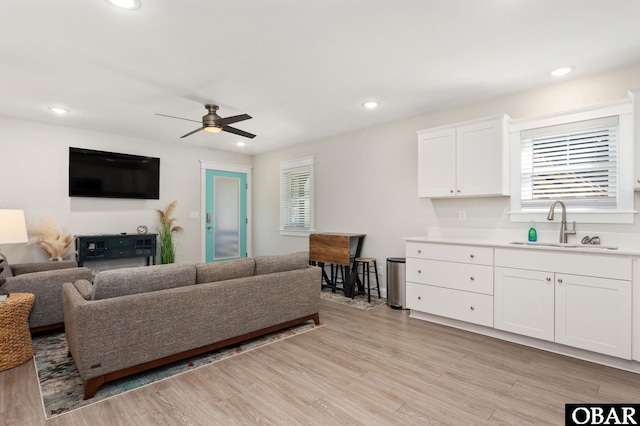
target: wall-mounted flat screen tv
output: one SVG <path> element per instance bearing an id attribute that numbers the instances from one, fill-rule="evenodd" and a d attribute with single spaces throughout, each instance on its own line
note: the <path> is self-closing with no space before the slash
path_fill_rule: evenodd
<path id="1" fill-rule="evenodd" d="M 100 151 L 69 147 L 69 197 L 94 197 L 144 199 L 159 199 L 159 178 L 160 162 L 159 158 Z"/>

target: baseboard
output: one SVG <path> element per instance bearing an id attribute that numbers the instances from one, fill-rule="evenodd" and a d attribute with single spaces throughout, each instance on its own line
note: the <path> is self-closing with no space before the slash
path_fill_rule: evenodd
<path id="1" fill-rule="evenodd" d="M 459 329 L 511 342 L 562 355 L 611 367 L 635 373 L 640 375 L 640 363 L 638 362 L 601 354 L 577 348 L 570 347 L 556 343 L 545 341 L 492 328 L 422 312 L 411 310 L 410 317 Z"/>

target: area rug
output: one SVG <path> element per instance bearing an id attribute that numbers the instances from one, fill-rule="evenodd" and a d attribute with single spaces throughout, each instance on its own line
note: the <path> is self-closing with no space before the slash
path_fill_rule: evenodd
<path id="1" fill-rule="evenodd" d="M 83 400 L 83 387 L 81 378 L 72 358 L 67 356 L 68 350 L 64 332 L 55 333 L 34 337 L 35 362 L 45 414 L 47 419 L 66 413 L 157 381 L 244 353 L 296 335 L 322 327 L 323 324 L 316 326 L 312 320 L 301 324 L 238 344 L 180 361 L 108 383 L 100 387 L 95 396 L 88 400 Z"/>
<path id="2" fill-rule="evenodd" d="M 323 289 L 321 292 L 321 299 L 333 302 L 338 303 L 359 309 L 366 310 L 386 304 L 386 298 L 378 298 L 374 296 L 371 297 L 371 302 L 367 302 L 367 295 L 356 295 L 353 299 L 345 297 L 343 293 L 338 291 L 336 293 L 332 293 L 330 289 Z"/>

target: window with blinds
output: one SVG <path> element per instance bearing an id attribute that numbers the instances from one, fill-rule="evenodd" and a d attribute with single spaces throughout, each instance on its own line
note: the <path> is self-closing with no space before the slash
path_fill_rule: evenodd
<path id="1" fill-rule="evenodd" d="M 290 232 L 310 232 L 313 226 L 313 201 L 312 197 L 313 191 L 313 161 L 308 159 L 289 161 L 281 164 L 281 231 Z"/>
<path id="2" fill-rule="evenodd" d="M 573 207 L 600 208 L 617 208 L 618 156 L 618 115 L 593 120 L 589 120 L 542 128 L 530 129 L 521 133 L 522 174 L 521 205 L 523 209 L 530 208 L 548 207 L 550 200 L 560 200 Z"/>

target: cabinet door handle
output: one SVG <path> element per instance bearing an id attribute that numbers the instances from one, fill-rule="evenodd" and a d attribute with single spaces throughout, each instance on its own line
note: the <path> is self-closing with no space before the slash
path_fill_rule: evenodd
<path id="1" fill-rule="evenodd" d="M 471 278 L 470 276 L 470 280 L 473 281 L 476 279 L 472 276 Z"/>
<path id="2" fill-rule="evenodd" d="M 421 254 L 421 250 L 416 251 L 419 253 L 417 254 Z"/>
<path id="3" fill-rule="evenodd" d="M 470 258 L 474 259 L 473 258 L 476 256 L 474 254 L 470 254 Z"/>
<path id="4" fill-rule="evenodd" d="M 454 190 L 450 190 L 450 193 L 454 193 Z"/>
<path id="5" fill-rule="evenodd" d="M 558 278 L 557 281 L 560 285 L 563 281 L 562 278 Z"/>
<path id="6" fill-rule="evenodd" d="M 420 300 L 423 298 L 420 296 L 418 296 L 417 299 Z"/>
<path id="7" fill-rule="evenodd" d="M 474 306 L 470 306 L 470 310 L 473 311 L 475 310 L 475 307 Z"/>
<path id="8" fill-rule="evenodd" d="M 420 270 L 418 270 L 418 273 L 420 274 L 423 272 Z"/>
<path id="9" fill-rule="evenodd" d="M 551 281 L 551 278 L 550 277 L 546 277 L 546 281 L 549 282 Z"/>
<path id="10" fill-rule="evenodd" d="M 462 191 L 458 189 L 457 192 L 460 193 Z"/>

